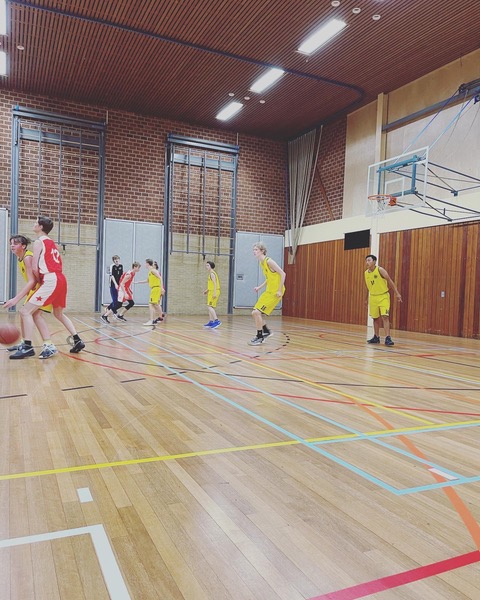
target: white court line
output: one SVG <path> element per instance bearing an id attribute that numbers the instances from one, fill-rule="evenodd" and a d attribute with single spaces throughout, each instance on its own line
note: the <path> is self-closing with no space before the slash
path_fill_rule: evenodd
<path id="1" fill-rule="evenodd" d="M 438 469 L 434 468 L 429 468 L 428 471 L 439 475 L 448 480 L 455 480 L 459 478 L 449 474 L 445 473 Z"/>
<path id="2" fill-rule="evenodd" d="M 77 490 L 77 494 L 79 498 L 80 503 L 92 502 L 93 498 L 90 491 L 88 487 L 84 487 L 86 488 L 78 488 Z"/>
<path id="3" fill-rule="evenodd" d="M 131 600 L 128 590 L 124 581 L 108 538 L 103 525 L 98 524 L 90 526 L 22 537 L 0 540 L 0 548 L 5 548 L 41 542 L 87 534 L 91 535 L 92 540 L 98 560 L 111 600 Z"/>

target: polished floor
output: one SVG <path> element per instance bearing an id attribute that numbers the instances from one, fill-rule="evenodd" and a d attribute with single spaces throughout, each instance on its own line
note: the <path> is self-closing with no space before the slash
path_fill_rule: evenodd
<path id="1" fill-rule="evenodd" d="M 367 328 L 278 317 L 269 320 L 274 335 L 257 348 L 246 345 L 255 332 L 250 316 L 225 317 L 217 330 L 203 328 L 207 318 L 171 316 L 154 328 L 141 326 L 148 318 L 143 309 L 132 309 L 126 323 L 105 325 L 96 314 L 70 314 L 88 347 L 78 355 L 69 354 L 62 326 L 50 323 L 59 354 L 45 361 L 35 357 L 13 362 L 6 351 L 0 352 L 1 385 L 0 402 L 0 600 L 186 599 L 191 600 L 347 600 L 357 598 L 376 600 L 478 600 L 480 596 L 480 391 L 480 341 L 394 332 L 395 347 L 366 344 Z"/>

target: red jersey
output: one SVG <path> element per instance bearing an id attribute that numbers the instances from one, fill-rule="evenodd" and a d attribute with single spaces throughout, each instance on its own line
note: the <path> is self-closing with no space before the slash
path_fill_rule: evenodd
<path id="1" fill-rule="evenodd" d="M 62 273 L 62 262 L 60 253 L 54 241 L 47 236 L 42 236 L 38 239 L 43 245 L 39 258 L 38 267 L 40 274 L 44 275 L 48 273 Z"/>
<path id="2" fill-rule="evenodd" d="M 136 273 L 132 270 L 130 270 L 125 273 L 122 276 L 119 283 L 119 289 L 118 300 L 122 302 L 124 301 L 133 300 L 133 291 L 131 290 L 131 286 Z"/>

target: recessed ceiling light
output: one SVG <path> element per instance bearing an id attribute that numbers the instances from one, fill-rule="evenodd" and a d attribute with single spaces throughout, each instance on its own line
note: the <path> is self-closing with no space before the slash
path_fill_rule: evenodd
<path id="1" fill-rule="evenodd" d="M 228 96 L 233 97 L 235 94 L 232 92 L 231 91 L 228 95 Z"/>
<path id="2" fill-rule="evenodd" d="M 264 101 L 263 99 L 258 102 L 261 104 L 265 104 L 265 99 Z"/>
<path id="3" fill-rule="evenodd" d="M 232 117 L 237 113 L 243 108 L 243 104 L 239 102 L 232 101 L 216 115 L 216 119 L 224 121 Z"/>
<path id="4" fill-rule="evenodd" d="M 310 54 L 312 53 L 338 33 L 346 26 L 346 23 L 337 19 L 333 19 L 322 26 L 305 40 L 298 49 L 299 52 L 305 54 Z"/>
<path id="5" fill-rule="evenodd" d="M 253 92 L 258 93 L 262 92 L 275 83 L 284 73 L 283 69 L 277 68 L 270 68 L 267 72 L 256 80 L 249 89 L 249 90 Z"/>
<path id="6" fill-rule="evenodd" d="M 21 51 L 25 50 L 25 47 L 22 45 L 17 45 L 17 49 Z"/>
<path id="7" fill-rule="evenodd" d="M 355 8 L 353 8 L 352 11 L 353 14 L 359 14 L 361 12 L 361 8 L 357 7 Z"/>
<path id="8" fill-rule="evenodd" d="M 251 99 L 250 98 L 249 96 L 245 96 L 244 99 L 245 100 L 247 101 Z"/>
<path id="9" fill-rule="evenodd" d="M 7 74 L 6 57 L 6 52 L 4 51 L 0 51 L 0 76 L 4 76 Z"/>
<path id="10" fill-rule="evenodd" d="M 376 14 L 372 16 L 372 18 L 375 22 L 376 21 L 380 20 L 381 16 L 382 15 Z"/>
<path id="11" fill-rule="evenodd" d="M 332 0 L 331 5 L 332 7 L 336 7 L 340 6 L 340 1 L 338 0 Z"/>
<path id="12" fill-rule="evenodd" d="M 6 0 L 0 0 L 0 35 L 6 35 L 7 33 L 6 18 L 7 20 Z"/>

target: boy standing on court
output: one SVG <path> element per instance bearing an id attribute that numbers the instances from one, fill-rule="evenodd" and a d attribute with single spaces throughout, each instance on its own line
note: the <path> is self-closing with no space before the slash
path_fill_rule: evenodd
<path id="1" fill-rule="evenodd" d="M 220 294 L 220 284 L 218 276 L 215 270 L 215 263 L 212 261 L 207 261 L 205 265 L 208 273 L 207 288 L 203 293 L 207 295 L 207 304 L 210 320 L 203 326 L 213 329 L 218 327 L 221 325 L 221 321 L 219 320 L 215 309 L 217 305 Z"/>
<path id="2" fill-rule="evenodd" d="M 73 324 L 63 311 L 66 306 L 67 282 L 63 272 L 62 260 L 56 244 L 48 235 L 53 227 L 53 222 L 49 217 L 39 216 L 32 229 L 38 237 L 33 244 L 33 256 L 32 269 L 35 280 L 41 284 L 20 310 L 20 314 L 25 338 L 23 344 L 14 354 L 10 355 L 9 359 L 21 359 L 35 355 L 31 340 L 34 326 L 33 314 L 43 307 L 52 304 L 55 318 L 61 322 L 69 332 L 74 340 L 70 353 L 79 353 L 85 346 L 84 342 L 79 337 Z"/>
<path id="3" fill-rule="evenodd" d="M 257 331 L 256 336 L 247 343 L 252 346 L 262 344 L 266 338 L 272 335 L 266 324 L 264 317 L 270 315 L 281 299 L 285 292 L 285 288 L 284 284 L 286 276 L 285 272 L 281 268 L 273 259 L 266 256 L 267 251 L 266 246 L 260 242 L 253 245 L 253 253 L 261 265 L 265 280 L 261 285 L 253 288 L 257 292 L 266 285 L 265 291 L 261 294 L 256 303 L 252 312 Z"/>
<path id="4" fill-rule="evenodd" d="M 376 265 L 377 257 L 371 254 L 365 258 L 367 268 L 364 273 L 367 290 L 367 297 L 365 302 L 369 307 L 369 315 L 373 318 L 374 332 L 374 336 L 366 342 L 370 344 L 379 344 L 381 340 L 379 336 L 380 330 L 380 319 L 382 319 L 383 325 L 385 332 L 385 346 L 391 346 L 395 345 L 390 335 L 390 324 L 389 320 L 390 302 L 389 286 L 393 289 L 398 300 L 401 302 L 402 298 L 395 284 L 388 274 L 385 269 Z"/>
<path id="5" fill-rule="evenodd" d="M 105 311 L 105 312 L 101 317 L 104 322 L 109 323 L 108 318 L 106 315 L 107 311 L 110 310 L 115 314 L 117 309 L 119 282 L 123 274 L 123 266 L 120 262 L 120 258 L 117 254 L 112 257 L 113 262 L 110 266 L 108 270 L 110 286 L 110 293 L 112 301 Z"/>
<path id="6" fill-rule="evenodd" d="M 33 259 L 33 252 L 27 248 L 31 240 L 22 235 L 14 235 L 10 237 L 10 249 L 17 258 L 18 265 L 23 278 L 25 280 L 25 284 L 15 297 L 7 301 L 4 305 L 5 309 L 15 306 L 22 298 L 26 297 L 25 304 L 40 286 L 34 276 L 32 267 Z M 44 343 L 39 358 L 44 359 L 49 358 L 57 353 L 57 349 L 51 341 L 50 334 L 47 324 L 42 313 L 52 313 L 53 307 L 48 305 L 33 313 L 33 318 L 36 326 L 42 337 Z M 23 329 L 23 322 L 21 319 L 22 341 L 18 344 L 7 348 L 8 352 L 17 352 L 24 343 L 25 335 Z"/>

